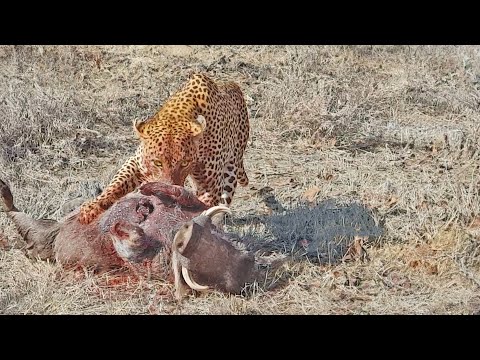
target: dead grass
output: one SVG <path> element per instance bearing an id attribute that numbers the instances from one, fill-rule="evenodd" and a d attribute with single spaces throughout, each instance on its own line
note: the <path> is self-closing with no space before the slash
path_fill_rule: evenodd
<path id="1" fill-rule="evenodd" d="M 0 177 L 10 183 L 19 207 L 36 217 L 61 218 L 60 208 L 71 199 L 93 197 L 137 146 L 130 122 L 151 115 L 185 80 L 190 69 L 206 71 L 218 78 L 236 80 L 245 91 L 250 111 L 252 132 L 245 160 L 251 184 L 238 192 L 229 229 L 245 235 L 258 257 L 269 256 L 264 247 L 287 257 L 302 240 L 299 222 L 306 220 L 297 212 L 307 190 L 314 188 L 307 196 L 321 204 L 331 200 L 341 204 L 359 204 L 371 210 L 376 224 L 382 228 L 382 236 L 371 236 L 364 246 L 369 260 L 342 261 L 340 256 L 320 265 L 314 258 L 297 253 L 266 279 L 266 283 L 255 286 L 243 297 L 211 293 L 178 304 L 171 300 L 172 285 L 155 281 L 109 286 L 106 277 L 77 276 L 62 270 L 57 265 L 28 261 L 15 246 L 18 237 L 4 214 L 0 216 L 0 314 L 456 314 L 471 314 L 480 312 L 480 255 L 479 147 L 480 133 L 480 46 L 1 46 L 0 57 Z M 312 219 L 325 228 L 328 218 L 320 215 Z M 330 226 L 323 236 L 335 237 Z M 297 226 L 298 231 L 279 231 Z"/>

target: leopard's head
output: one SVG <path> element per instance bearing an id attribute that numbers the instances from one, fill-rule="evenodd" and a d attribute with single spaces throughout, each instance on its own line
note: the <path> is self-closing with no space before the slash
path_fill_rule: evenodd
<path id="1" fill-rule="evenodd" d="M 189 117 L 187 116 L 176 116 L 168 114 L 157 114 L 156 118 L 145 121 L 135 121 L 134 128 L 141 142 L 142 165 L 147 171 L 145 175 L 147 181 L 163 181 L 171 184 L 183 186 L 186 178 L 190 174 L 198 156 L 198 146 L 203 134 L 206 124 L 205 118 L 201 115 Z"/>

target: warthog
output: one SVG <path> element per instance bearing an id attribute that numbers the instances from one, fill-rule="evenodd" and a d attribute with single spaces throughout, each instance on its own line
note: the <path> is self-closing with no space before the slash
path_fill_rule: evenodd
<path id="1" fill-rule="evenodd" d="M 93 268 L 97 272 L 116 269 L 132 270 L 138 273 L 146 273 L 173 279 L 175 284 L 177 298 L 181 298 L 191 289 L 200 291 L 210 289 L 214 289 L 230 293 L 240 293 L 245 284 L 254 280 L 257 272 L 253 255 L 237 249 L 224 231 L 212 223 L 212 217 L 230 211 L 227 207 L 217 206 L 209 209 L 190 192 L 183 187 L 156 182 L 145 184 L 137 192 L 128 194 L 122 198 L 93 222 L 83 226 L 78 220 L 79 209 L 73 211 L 59 221 L 47 219 L 35 219 L 15 207 L 12 193 L 7 185 L 0 179 L 0 201 L 26 243 L 26 253 L 30 257 L 56 261 L 66 268 L 79 267 Z"/>

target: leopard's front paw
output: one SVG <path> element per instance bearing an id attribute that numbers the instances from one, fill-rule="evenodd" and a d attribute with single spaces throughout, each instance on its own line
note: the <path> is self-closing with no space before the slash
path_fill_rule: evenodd
<path id="1" fill-rule="evenodd" d="M 94 201 L 90 201 L 83 204 L 80 208 L 79 216 L 78 217 L 78 221 L 82 224 L 86 225 L 91 223 L 93 221 L 101 214 L 105 211 L 100 205 L 99 203 Z"/>

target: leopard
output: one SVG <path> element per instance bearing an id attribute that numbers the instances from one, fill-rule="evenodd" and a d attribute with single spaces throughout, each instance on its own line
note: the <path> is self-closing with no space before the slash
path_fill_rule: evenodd
<path id="1" fill-rule="evenodd" d="M 154 181 L 162 181 L 168 184 L 184 186 L 187 178 L 191 179 L 197 197 L 207 206 L 225 205 L 230 207 L 238 184 L 246 187 L 249 182 L 244 165 L 244 156 L 249 138 L 250 124 L 248 110 L 244 94 L 238 83 L 233 81 L 216 81 L 204 72 L 192 72 L 183 87 L 169 97 L 154 115 L 143 120 L 133 120 L 133 128 L 139 142 L 134 154 L 127 159 L 104 190 L 93 200 L 85 201 L 80 207 L 78 219 L 82 224 L 89 224 L 123 196 L 140 188 L 143 184 Z"/>

